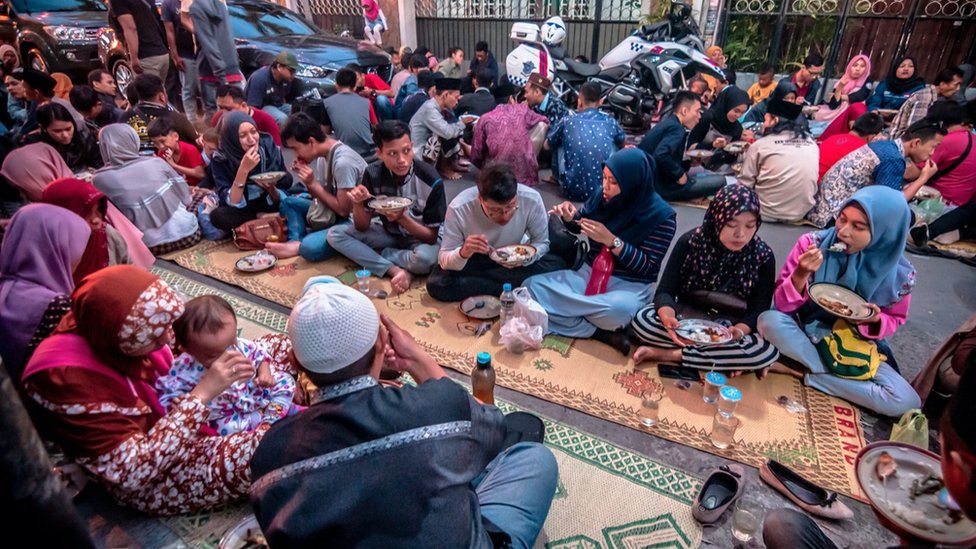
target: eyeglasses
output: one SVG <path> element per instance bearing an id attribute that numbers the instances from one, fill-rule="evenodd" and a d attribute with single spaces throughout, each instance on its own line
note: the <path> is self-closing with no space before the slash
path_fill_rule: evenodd
<path id="1" fill-rule="evenodd" d="M 514 205 L 502 207 L 488 207 L 482 201 L 482 206 L 488 216 L 496 217 L 505 216 L 515 212 L 519 207 L 517 201 Z"/>

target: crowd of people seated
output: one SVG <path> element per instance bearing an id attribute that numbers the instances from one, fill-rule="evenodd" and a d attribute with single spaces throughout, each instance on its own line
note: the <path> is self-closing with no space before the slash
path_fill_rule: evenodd
<path id="1" fill-rule="evenodd" d="M 426 49 L 393 52 L 399 70 L 389 83 L 353 64 L 335 73 L 335 93 L 323 100 L 324 118 L 293 110 L 304 89 L 295 55 L 285 51 L 246 80 L 226 58 L 225 30 L 211 15 L 228 13 L 218 0 L 169 1 L 161 31 L 191 23 L 209 53 L 195 92 L 183 93 L 184 113 L 171 105 L 156 40 L 143 25 L 144 5 L 120 1 L 117 15 L 140 68 L 121 98 L 110 73 L 97 69 L 80 85 L 21 66 L 16 49 L 0 45 L 5 101 L 0 140 L 3 244 L 0 250 L 0 355 L 39 428 L 123 504 L 153 514 L 188 513 L 248 495 L 271 542 L 312 545 L 329 531 L 329 544 L 383 544 L 388 536 L 406 536 L 426 546 L 533 546 L 554 494 L 556 463 L 540 443 L 504 445 L 505 421 L 498 409 L 472 400 L 395 322 L 379 317 L 368 298 L 328 277 L 309 280 L 289 320 L 287 334 L 250 341 L 239 338 L 232 307 L 216 297 L 189 301 L 147 269 L 157 257 L 228 235 L 251 220 L 280 215 L 288 227 L 287 241 L 266 243 L 269 253 L 315 262 L 341 255 L 405 292 L 425 277 L 428 294 L 444 303 L 502 291 L 504 282 L 523 286 L 548 313 L 550 334 L 599 340 L 634 360 L 683 364 L 692 368 L 796 374 L 805 384 L 887 417 L 919 407 L 919 397 L 900 373 L 888 340 L 908 318 L 916 274 L 903 249 L 937 239 L 976 237 L 976 102 L 958 94 L 972 68 L 945 68 L 927 86 L 911 56 L 898 59 L 884 78 L 874 83 L 870 55 L 853 56 L 835 82 L 822 83 L 823 57 L 811 53 L 797 71 L 776 83 L 773 67 L 765 66 L 748 92 L 729 79 L 700 79 L 709 96 L 679 90 L 665 115 L 632 147 L 616 120 L 602 111 L 600 85 L 584 83 L 571 105 L 555 94 L 552 79 L 533 72 L 522 90 L 499 80 L 497 61 L 483 42 L 466 70 L 462 48 L 452 48 L 441 63 Z M 864 297 L 872 314 L 846 328 L 886 357 L 869 378 L 856 379 L 825 367 L 814 342 L 839 329 L 835 318 L 812 303 L 808 288 L 818 281 L 839 284 Z M 677 321 L 695 310 L 727 325 L 735 337 L 725 345 L 703 347 L 678 338 Z M 775 252 L 756 234 L 764 222 L 815 226 L 797 241 L 777 274 Z M 948 211 L 927 224 L 909 206 L 924 185 L 941 192 Z M 701 226 L 678 236 L 674 202 L 709 199 Z M 497 247 L 529 243 L 536 256 L 511 269 L 488 258 Z M 411 373 L 417 387 L 385 387 L 377 381 L 381 368 Z M 538 190 L 540 165 L 565 200 L 547 209 Z M 449 199 L 444 181 L 460 178 L 475 165 L 477 183 Z M 393 486 L 417 487 L 394 520 L 381 505 L 406 493 Z M 368 203 L 377 196 L 409 198 L 406 208 L 376 211 Z M 410 514 L 434 501 L 436 522 Z M 176 70 L 192 61 L 171 43 Z M 319 388 L 309 394 L 295 380 L 300 373 Z M 708 55 L 733 72 L 720 47 Z M 335 481 L 355 475 L 366 483 L 355 487 Z M 321 498 L 342 498 L 343 506 L 321 506 Z M 395 462 L 414 464 L 409 472 L 388 466 Z M 800 369 L 783 367 L 778 358 L 789 357 Z M 274 181 L 255 175 L 282 172 Z"/>

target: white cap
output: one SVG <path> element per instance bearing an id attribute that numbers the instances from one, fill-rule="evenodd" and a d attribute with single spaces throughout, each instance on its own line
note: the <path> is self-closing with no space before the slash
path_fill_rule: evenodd
<path id="1" fill-rule="evenodd" d="M 375 346 L 379 331 L 379 316 L 373 304 L 365 295 L 330 276 L 312 277 L 306 282 L 302 296 L 290 314 L 287 329 L 296 356 L 302 367 L 314 373 L 331 374 L 351 365 L 367 354 L 369 350 Z"/>

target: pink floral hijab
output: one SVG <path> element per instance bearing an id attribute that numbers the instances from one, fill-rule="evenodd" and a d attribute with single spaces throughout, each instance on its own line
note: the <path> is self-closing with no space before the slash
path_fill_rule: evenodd
<path id="1" fill-rule="evenodd" d="M 843 89 L 843 95 L 849 95 L 864 87 L 870 77 L 871 69 L 871 62 L 869 57 L 863 54 L 858 54 L 851 59 L 846 67 L 844 75 L 848 80 Z M 848 108 L 849 102 L 845 101 L 840 103 L 836 109 L 831 109 L 824 105 L 821 106 L 819 111 L 814 115 L 814 119 L 818 121 L 831 121 L 836 118 Z M 851 75 L 854 66 L 858 61 L 862 61 L 865 65 L 865 69 L 859 78 L 855 78 Z"/>

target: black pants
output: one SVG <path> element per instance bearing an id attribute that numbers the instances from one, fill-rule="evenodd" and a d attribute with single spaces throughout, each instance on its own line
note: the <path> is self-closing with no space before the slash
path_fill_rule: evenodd
<path id="1" fill-rule="evenodd" d="M 528 277 L 567 268 L 566 262 L 556 254 L 550 252 L 532 264 L 524 267 L 511 269 L 501 266 L 484 255 L 478 254 L 471 257 L 462 271 L 450 271 L 442 269 L 438 264 L 427 278 L 427 289 L 430 296 L 440 301 L 447 302 L 461 301 L 469 297 L 479 295 L 500 295 L 505 282 L 511 283 L 513 288 L 521 285 Z"/>
<path id="2" fill-rule="evenodd" d="M 247 204 L 242 208 L 237 208 L 223 205 L 219 206 L 212 211 L 210 215 L 211 223 L 217 228 L 224 231 L 231 232 L 243 223 L 257 218 L 259 213 L 273 212 L 278 211 L 278 204 L 268 204 L 266 199 L 263 196 Z"/>
<path id="3" fill-rule="evenodd" d="M 976 196 L 967 203 L 941 216 L 929 225 L 929 239 L 934 238 L 942 234 L 947 233 L 953 230 L 959 230 L 961 239 L 969 240 L 976 239 Z"/>
<path id="4" fill-rule="evenodd" d="M 804 514 L 794 510 L 785 508 L 771 511 L 766 515 L 762 531 L 763 541 L 767 549 L 837 549 L 836 545 L 828 538 L 812 519 Z"/>
<path id="5" fill-rule="evenodd" d="M 686 201 L 698 198 L 713 196 L 722 188 L 727 185 L 727 181 L 724 175 L 710 173 L 703 173 L 692 176 L 688 176 L 688 182 L 684 185 L 661 185 L 659 193 L 666 201 Z"/>

